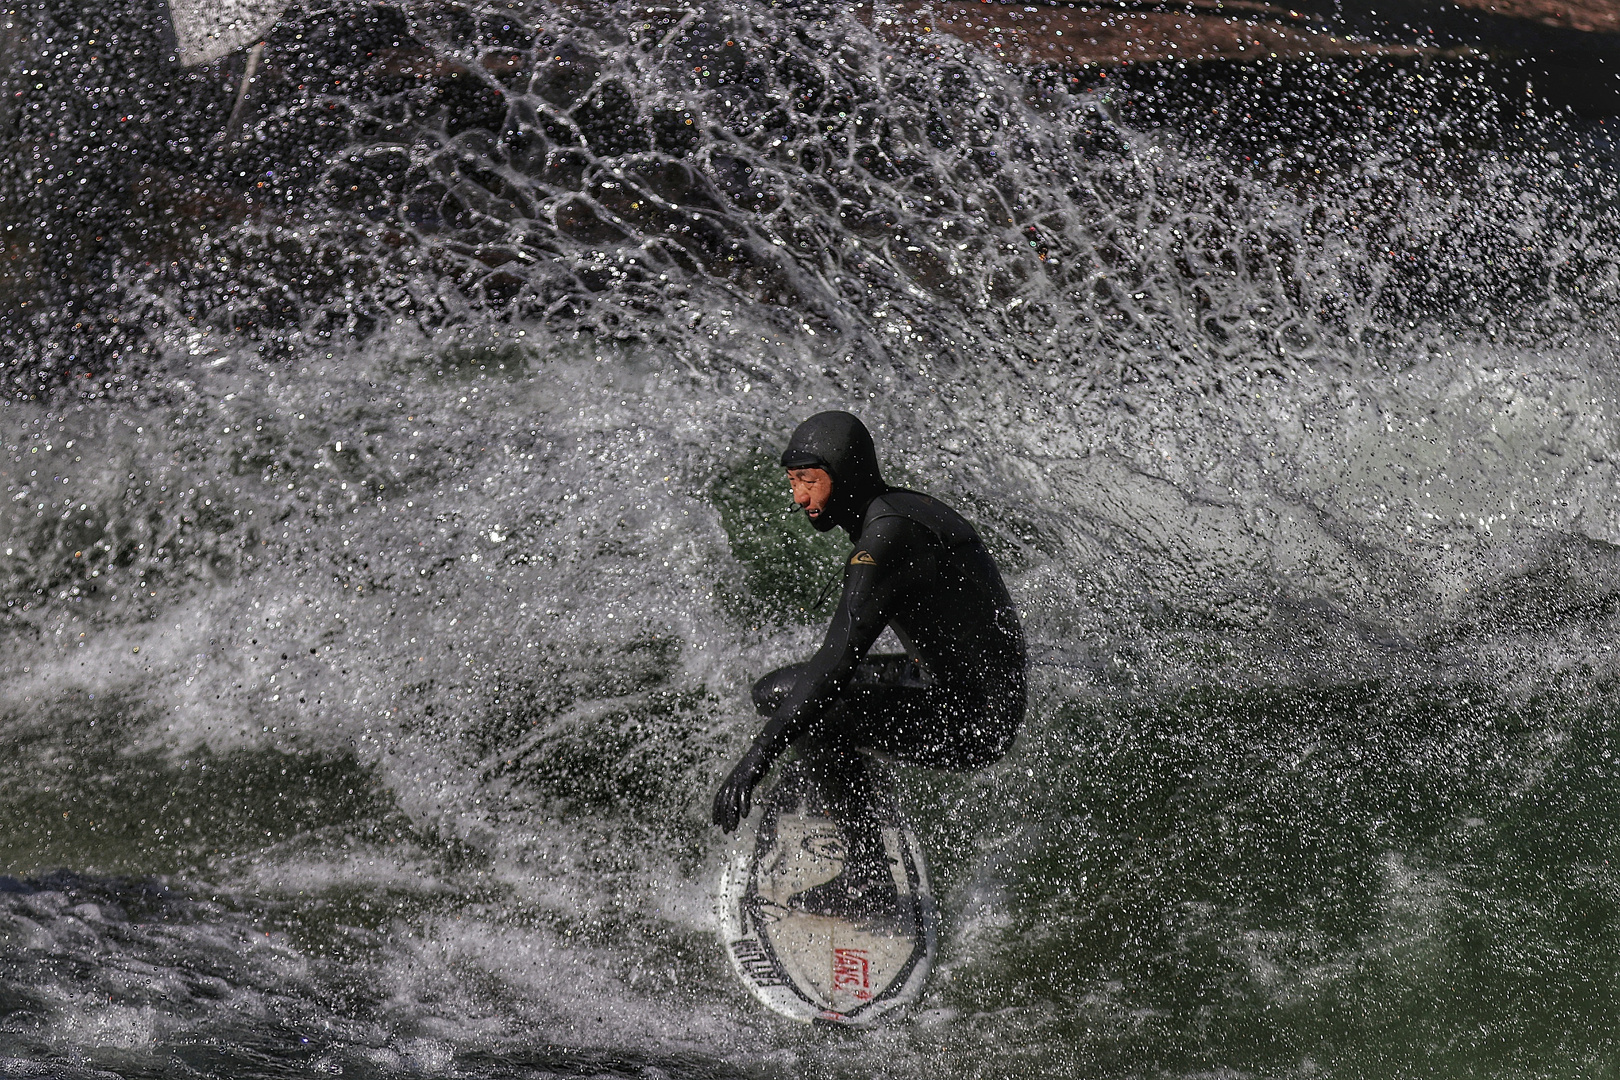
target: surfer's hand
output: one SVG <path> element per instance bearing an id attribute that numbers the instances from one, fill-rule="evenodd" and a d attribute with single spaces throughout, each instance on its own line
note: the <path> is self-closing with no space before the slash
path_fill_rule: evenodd
<path id="1" fill-rule="evenodd" d="M 769 761 L 755 748 L 751 748 L 732 771 L 719 789 L 715 797 L 713 809 L 713 822 L 727 833 L 733 831 L 750 812 L 752 792 L 769 768 Z"/>

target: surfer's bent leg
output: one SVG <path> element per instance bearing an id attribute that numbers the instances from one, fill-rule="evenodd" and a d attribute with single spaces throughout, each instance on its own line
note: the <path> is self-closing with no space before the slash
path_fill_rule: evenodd
<path id="1" fill-rule="evenodd" d="M 756 682 L 752 689 L 752 699 L 756 709 L 763 716 L 770 717 L 788 696 L 810 665 L 807 661 L 788 665 L 771 672 Z M 858 664 L 852 680 L 853 685 L 878 685 L 897 680 L 909 662 L 904 655 L 874 655 L 864 659 Z"/>
<path id="2" fill-rule="evenodd" d="M 809 666 L 809 663 L 796 663 L 774 670 L 757 681 L 752 688 L 752 700 L 757 711 L 762 716 L 769 717 L 780 707 Z"/>
<path id="3" fill-rule="evenodd" d="M 969 770 L 984 767 L 1000 759 L 1009 749 L 1022 719 L 1022 709 L 1009 709 L 1003 702 L 1022 703 L 1020 696 L 991 694 L 979 689 L 929 686 L 882 685 L 852 688 L 842 710 L 842 738 L 858 747 L 879 751 L 905 763 L 952 770 Z"/>
<path id="4" fill-rule="evenodd" d="M 883 839 L 868 757 L 843 743 L 823 741 L 813 734 L 800 739 L 794 746 L 827 799 L 827 809 L 839 828 L 847 848 L 838 876 L 795 895 L 789 903 L 806 912 L 857 919 L 894 908 L 896 890 L 889 855 Z"/>
<path id="5" fill-rule="evenodd" d="M 1021 672 L 1016 684 L 992 690 L 943 686 L 933 683 L 904 655 L 872 655 L 861 661 L 842 699 L 827 713 L 814 735 L 815 742 L 826 748 L 877 750 L 905 763 L 965 771 L 990 765 L 1006 753 L 1022 721 L 1024 697 Z M 772 715 L 810 665 L 801 662 L 775 670 L 753 686 L 753 702 L 763 717 Z"/>
<path id="6" fill-rule="evenodd" d="M 862 659 L 842 696 L 813 729 L 796 741 L 795 748 L 821 786 L 847 843 L 847 858 L 838 876 L 797 896 L 794 902 L 805 910 L 853 918 L 892 906 L 894 882 L 870 788 L 865 750 L 877 750 L 904 762 L 939 768 L 970 769 L 990 764 L 1006 752 L 1022 718 L 1021 685 L 998 695 L 939 686 L 905 655 L 877 655 Z M 752 700 L 763 715 L 772 716 L 810 665 L 796 664 L 774 671 L 755 684 Z M 996 699 L 1018 703 L 1017 711 L 992 704 Z"/>

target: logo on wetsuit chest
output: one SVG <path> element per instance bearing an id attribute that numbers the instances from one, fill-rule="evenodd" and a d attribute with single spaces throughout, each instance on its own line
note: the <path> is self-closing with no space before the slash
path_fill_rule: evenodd
<path id="1" fill-rule="evenodd" d="M 853 565 L 876 565 L 876 560 L 867 552 L 863 550 L 855 553 L 849 561 Z"/>

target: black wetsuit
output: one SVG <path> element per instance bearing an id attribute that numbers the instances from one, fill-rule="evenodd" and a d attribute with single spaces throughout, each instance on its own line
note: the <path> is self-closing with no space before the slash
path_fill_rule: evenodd
<path id="1" fill-rule="evenodd" d="M 754 703 L 790 742 L 811 733 L 824 742 L 883 751 L 905 762 L 961 770 L 987 765 L 1006 753 L 1025 710 L 1025 647 L 1017 615 L 992 559 L 970 524 L 929 495 L 893 489 L 870 500 L 846 567 L 843 593 L 822 647 L 812 660 L 777 670 L 754 686 Z M 866 657 L 884 627 L 893 627 L 907 655 Z"/>
<path id="2" fill-rule="evenodd" d="M 782 458 L 785 468 L 823 467 L 834 479 L 828 512 L 812 522 L 821 530 L 842 526 L 855 546 L 845 568 L 844 590 L 823 645 L 812 660 L 776 670 L 754 686 L 754 703 L 770 719 L 715 798 L 715 821 L 729 831 L 748 811 L 752 788 L 789 744 L 806 742 L 820 750 L 874 749 L 913 764 L 962 769 L 988 765 L 1006 752 L 1023 718 L 1026 701 L 1026 653 L 1020 622 L 997 568 L 976 532 L 960 515 L 928 495 L 890 487 L 882 481 L 870 435 L 852 414 L 830 411 L 800 424 Z M 892 627 L 908 652 L 903 656 L 866 656 L 885 626 Z"/>

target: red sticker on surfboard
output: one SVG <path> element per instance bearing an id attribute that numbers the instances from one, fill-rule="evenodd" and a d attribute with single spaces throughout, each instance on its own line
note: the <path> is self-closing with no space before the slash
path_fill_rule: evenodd
<path id="1" fill-rule="evenodd" d="M 833 952 L 833 987 L 835 992 L 842 991 L 861 1001 L 869 1000 L 872 996 L 870 958 L 865 950 L 850 948 L 836 948 Z"/>

